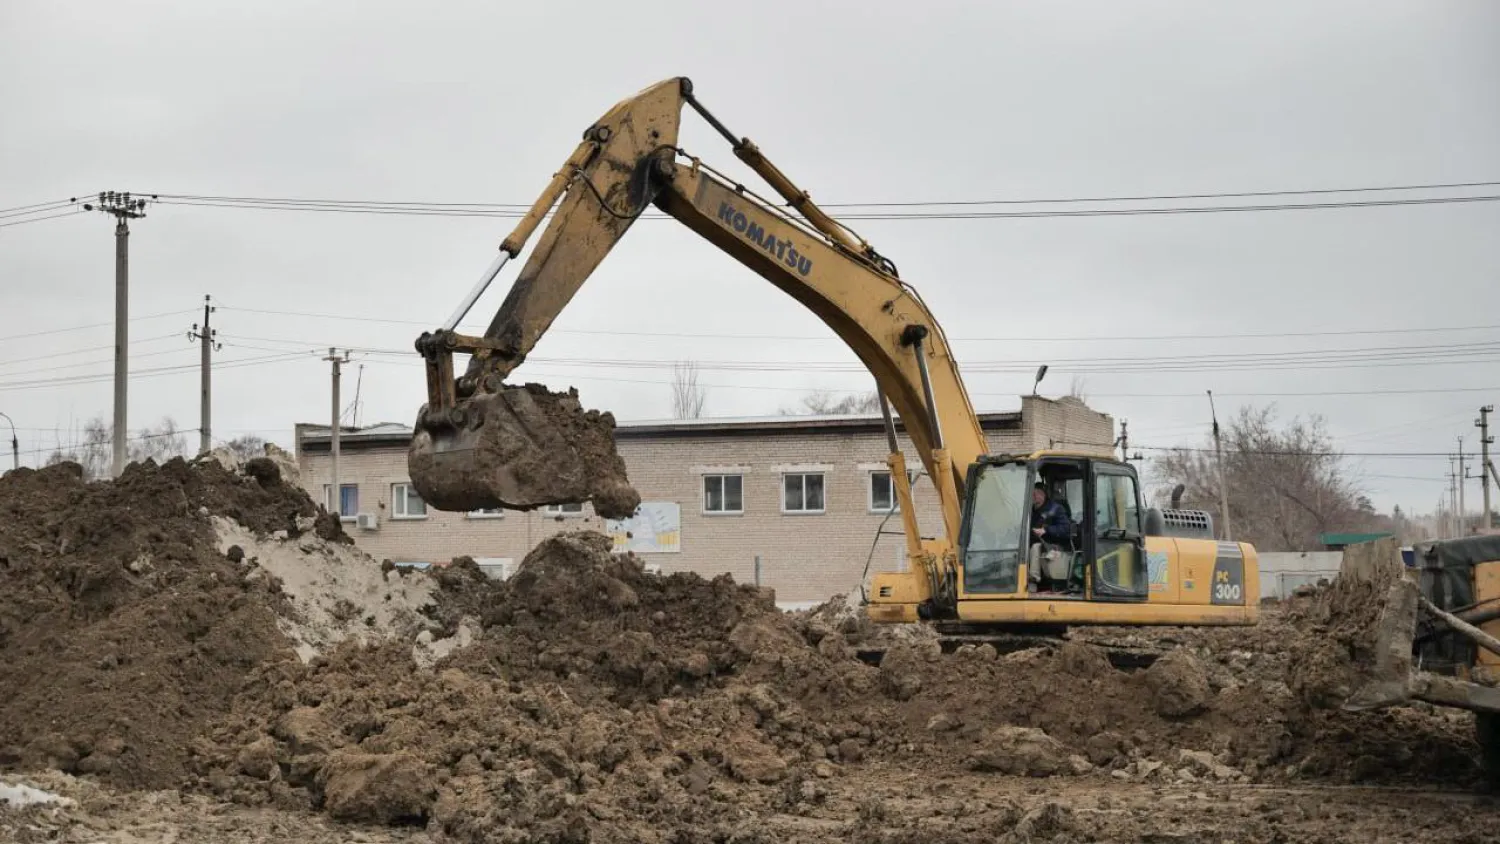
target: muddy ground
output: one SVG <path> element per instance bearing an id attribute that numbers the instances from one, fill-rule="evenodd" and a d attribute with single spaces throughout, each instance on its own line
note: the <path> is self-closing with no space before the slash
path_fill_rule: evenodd
<path id="1" fill-rule="evenodd" d="M 1184 784 L 1156 785 L 1087 778 L 1045 779 L 924 773 L 888 761 L 864 764 L 859 775 L 826 782 L 817 807 L 758 813 L 751 822 L 685 841 L 760 842 L 825 841 L 942 844 L 1009 842 L 1182 842 L 1412 842 L 1416 844 L 1489 844 L 1499 814 L 1491 799 L 1466 793 L 1369 787 Z M 139 844 L 174 841 L 220 844 L 277 844 L 292 840 L 318 844 L 361 842 L 368 844 L 439 844 L 452 840 L 439 832 L 412 826 L 379 826 L 338 822 L 316 813 L 239 806 L 176 791 L 138 793 L 113 791 L 56 774 L 39 774 L 28 778 L 76 801 L 76 805 L 0 809 L 0 840 L 22 844 Z"/>
<path id="2" fill-rule="evenodd" d="M 1481 841 L 1500 819 L 1500 807 L 1482 785 L 1469 715 L 1420 706 L 1357 715 L 1309 708 L 1288 686 L 1288 666 L 1317 626 L 1304 605 L 1270 607 L 1257 629 L 1090 629 L 1056 645 L 1001 653 L 985 645 L 946 654 L 921 630 L 873 631 L 842 601 L 799 615 L 776 611 L 772 594 L 722 578 L 652 575 L 597 533 L 567 533 L 542 542 L 508 582 L 489 580 L 463 559 L 431 575 L 382 567 L 325 525 L 288 470 L 175 462 L 138 468 L 116 483 L 83 484 L 67 467 L 0 478 L 0 640 L 4 688 L 18 690 L 0 703 L 0 781 L 43 787 L 73 802 L 0 809 L 0 841 L 254 840 L 496 842 Z M 1160 656 L 1148 669 L 1120 670 L 1109 661 L 1109 649 Z M 855 654 L 877 639 L 889 650 L 877 666 Z"/>

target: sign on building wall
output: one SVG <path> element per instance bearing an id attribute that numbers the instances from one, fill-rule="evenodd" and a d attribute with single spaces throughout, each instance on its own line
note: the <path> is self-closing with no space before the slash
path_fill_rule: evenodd
<path id="1" fill-rule="evenodd" d="M 622 520 L 606 520 L 606 532 L 613 538 L 615 552 L 654 553 L 680 553 L 680 508 L 677 502 L 642 502 L 632 517 Z"/>

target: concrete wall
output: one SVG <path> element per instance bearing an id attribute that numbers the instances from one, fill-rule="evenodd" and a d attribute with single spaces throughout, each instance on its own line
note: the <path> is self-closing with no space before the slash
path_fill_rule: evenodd
<path id="1" fill-rule="evenodd" d="M 1262 552 L 1258 554 L 1262 598 L 1286 598 L 1298 586 L 1315 583 L 1320 578 L 1331 580 L 1338 574 L 1343 555 L 1341 551 L 1320 551 L 1316 552 Z"/>
<path id="2" fill-rule="evenodd" d="M 643 435 L 622 425 L 617 440 L 631 480 L 645 501 L 676 501 L 681 513 L 680 552 L 646 555 L 666 573 L 689 570 L 708 576 L 728 572 L 739 582 L 754 582 L 756 555 L 761 556 L 761 583 L 775 589 L 779 603 L 815 602 L 858 586 L 868 558 L 871 574 L 904 566 L 904 541 L 899 514 L 885 522 L 886 535 L 877 535 L 886 514 L 870 511 L 871 472 L 886 471 L 887 440 L 879 431 L 810 430 L 746 433 L 670 433 Z M 542 539 L 561 530 L 605 528 L 587 505 L 577 514 L 508 511 L 494 518 L 429 510 L 424 518 L 404 519 L 393 516 L 392 485 L 407 482 L 405 442 L 358 446 L 347 440 L 340 457 L 340 483 L 359 485 L 359 510 L 379 515 L 379 530 L 369 531 L 347 526 L 356 543 L 374 556 L 400 562 L 444 562 L 461 555 L 519 561 Z M 1111 443 L 1113 420 L 1076 402 L 1027 398 L 1018 424 L 986 432 L 993 452 L 1025 452 L 1050 446 L 1086 450 L 1057 440 Z M 782 513 L 782 474 L 789 471 L 816 471 L 824 474 L 825 510 L 816 514 Z M 703 474 L 741 474 L 745 512 L 733 515 L 704 512 Z M 324 434 L 324 452 L 298 448 L 304 483 L 316 500 L 322 501 L 330 469 Z M 941 536 L 942 524 L 931 482 L 923 476 L 913 487 L 922 535 Z M 912 471 L 922 467 L 904 435 L 899 439 Z"/>

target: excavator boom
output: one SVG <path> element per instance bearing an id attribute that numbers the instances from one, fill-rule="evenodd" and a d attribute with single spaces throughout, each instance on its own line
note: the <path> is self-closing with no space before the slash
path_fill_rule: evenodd
<path id="1" fill-rule="evenodd" d="M 621 490 L 623 466 L 599 466 L 611 419 L 584 414 L 571 396 L 554 403 L 535 387 L 524 392 L 505 383 L 584 282 L 645 209 L 655 206 L 751 269 L 812 311 L 840 337 L 874 375 L 881 397 L 894 408 L 939 494 L 948 548 L 957 539 L 965 468 L 988 451 L 985 438 L 942 330 L 919 296 L 870 245 L 825 214 L 748 140 L 736 138 L 694 98 L 689 80 L 677 77 L 654 85 L 617 104 L 584 132 L 584 139 L 501 248 L 502 256 L 461 308 L 472 305 L 507 256 L 516 255 L 549 210 L 553 215 L 483 337 L 455 333 L 461 311 L 441 330 L 423 335 L 416 344 L 427 360 L 428 400 L 419 417 L 409 461 L 413 483 L 428 502 L 442 509 L 465 510 L 481 506 L 529 507 L 590 497 L 603 515 L 627 515 L 638 499 Z M 763 176 L 801 219 L 725 179 L 678 148 L 677 135 L 683 105 L 691 105 L 734 144 L 735 154 Z M 902 506 L 911 553 L 922 554 L 909 499 Z M 465 374 L 454 377 L 452 354 L 471 354 Z M 603 489 L 589 477 L 589 470 L 614 469 Z M 911 494 L 900 474 L 898 496 Z"/>

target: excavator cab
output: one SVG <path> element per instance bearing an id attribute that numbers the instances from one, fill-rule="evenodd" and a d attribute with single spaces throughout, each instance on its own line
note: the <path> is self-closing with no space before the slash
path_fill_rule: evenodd
<path id="1" fill-rule="evenodd" d="M 1031 456 L 997 456 L 983 459 L 970 467 L 958 555 L 959 597 L 989 598 L 1046 597 L 1059 600 L 1142 601 L 1149 597 L 1142 510 L 1136 473 L 1129 465 L 1087 456 L 1045 453 Z M 1039 507 L 1033 497 L 1039 492 L 1043 502 Z"/>
<path id="2" fill-rule="evenodd" d="M 1258 621 L 1258 561 L 1253 546 L 1215 539 L 1212 517 L 1200 511 L 1146 507 L 1136 470 L 1128 463 L 1098 455 L 1042 450 L 1031 454 L 985 455 L 966 469 L 956 543 L 926 542 L 912 555 L 908 571 L 875 574 L 866 612 L 874 623 L 928 622 L 963 633 L 1021 631 L 1055 632 L 1071 625 L 1250 625 Z"/>

